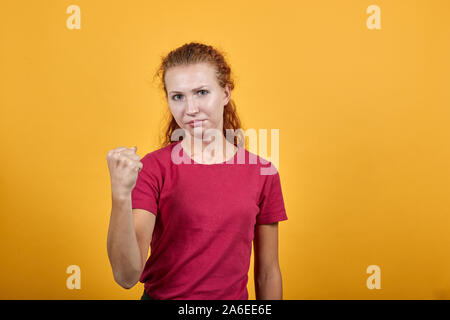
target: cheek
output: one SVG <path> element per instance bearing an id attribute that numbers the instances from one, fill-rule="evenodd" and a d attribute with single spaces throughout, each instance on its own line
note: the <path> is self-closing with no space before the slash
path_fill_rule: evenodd
<path id="1" fill-rule="evenodd" d="M 176 108 L 173 108 L 171 107 L 169 108 L 172 115 L 179 126 L 182 126 L 182 115 L 181 111 Z"/>
<path id="2" fill-rule="evenodd" d="M 207 107 L 207 111 L 206 111 L 210 117 L 216 119 L 216 120 L 220 120 L 223 116 L 223 113 L 224 107 L 220 105 L 221 104 L 217 101 L 212 101 L 214 102 L 210 104 L 209 103 Z"/>
<path id="3" fill-rule="evenodd" d="M 218 107 L 215 111 L 216 118 L 219 120 L 223 119 L 224 111 L 223 105 L 222 107 Z"/>
<path id="4" fill-rule="evenodd" d="M 180 118 L 181 114 L 181 109 L 179 107 L 172 105 L 171 106 L 170 104 L 169 109 L 172 114 L 176 119 L 179 118 Z"/>

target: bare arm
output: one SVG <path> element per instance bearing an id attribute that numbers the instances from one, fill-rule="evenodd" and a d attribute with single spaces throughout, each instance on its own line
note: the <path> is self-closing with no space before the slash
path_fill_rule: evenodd
<path id="1" fill-rule="evenodd" d="M 150 240 L 152 236 L 156 216 L 143 209 L 132 209 L 132 201 L 131 197 L 132 191 L 136 184 L 138 173 L 143 167 L 140 157 L 136 154 L 137 146 L 131 148 L 119 147 L 109 151 L 106 157 L 111 180 L 112 207 L 107 239 L 107 250 L 115 281 L 124 288 L 128 289 L 134 286 L 140 278 L 147 256 Z"/>
<path id="2" fill-rule="evenodd" d="M 130 289 L 138 282 L 144 267 L 155 222 L 155 215 L 143 209 L 132 209 L 131 202 L 131 194 L 124 196 L 112 195 L 112 207 L 107 242 L 107 250 L 115 281 L 125 289 Z"/>
<path id="3" fill-rule="evenodd" d="M 254 250 L 255 259 L 254 262 L 254 274 L 255 286 L 256 300 L 282 300 L 282 279 L 278 259 L 278 223 L 257 225 L 255 229 Z"/>

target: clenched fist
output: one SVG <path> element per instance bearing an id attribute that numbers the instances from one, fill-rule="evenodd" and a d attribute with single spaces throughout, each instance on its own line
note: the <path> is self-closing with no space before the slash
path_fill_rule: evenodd
<path id="1" fill-rule="evenodd" d="M 136 154 L 137 147 L 128 148 L 124 147 L 120 147 L 109 151 L 107 155 L 107 161 L 111 179 L 111 186 L 112 194 L 125 196 L 129 195 L 135 186 L 137 180 L 138 172 L 142 169 L 143 165 L 138 154 Z"/>

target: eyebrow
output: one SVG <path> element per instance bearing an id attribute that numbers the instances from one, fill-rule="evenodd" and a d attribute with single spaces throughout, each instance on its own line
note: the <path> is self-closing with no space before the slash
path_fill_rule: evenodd
<path id="1" fill-rule="evenodd" d="M 194 92 L 202 88 L 207 87 L 207 85 L 203 85 L 201 86 L 193 89 L 190 91 Z M 178 91 L 171 91 L 168 93 L 182 93 L 184 92 Z"/>

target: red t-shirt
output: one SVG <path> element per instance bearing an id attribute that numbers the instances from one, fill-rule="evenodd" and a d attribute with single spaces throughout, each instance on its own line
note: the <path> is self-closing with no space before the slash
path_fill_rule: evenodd
<path id="1" fill-rule="evenodd" d="M 132 207 L 148 210 L 156 216 L 155 225 L 151 242 L 151 252 L 139 281 L 144 283 L 144 289 L 151 298 L 158 300 L 248 300 L 247 283 L 255 225 L 272 223 L 287 219 L 282 193 L 279 173 L 272 163 L 240 147 L 232 159 L 226 162 L 215 164 L 200 164 L 191 159 L 181 147 L 180 140 L 167 146 L 149 153 L 142 158 L 143 167 L 138 176 L 135 187 L 132 191 Z"/>

